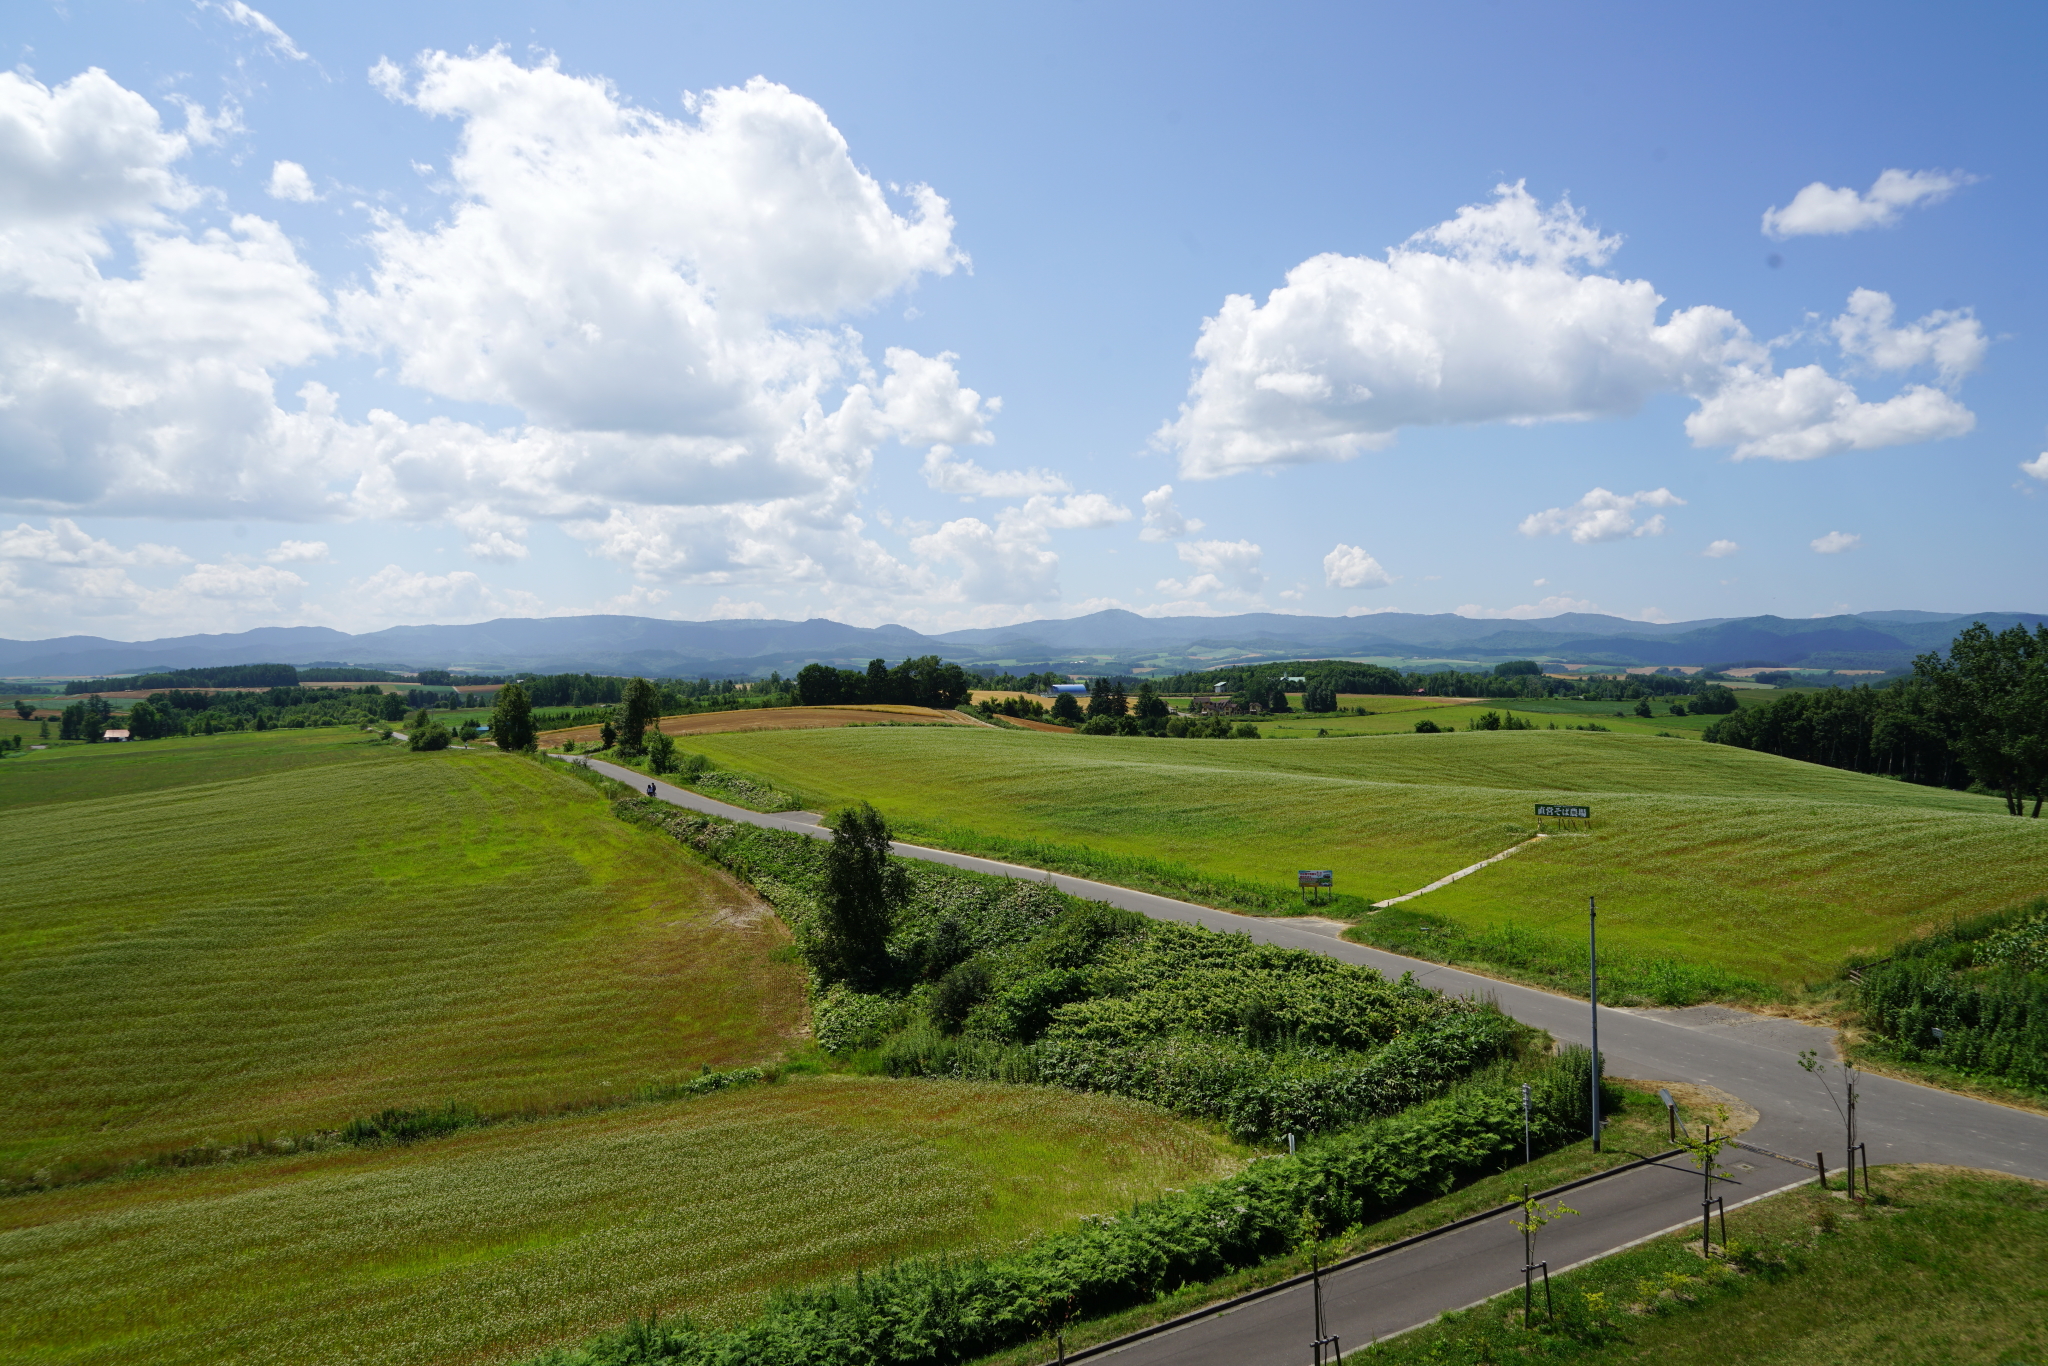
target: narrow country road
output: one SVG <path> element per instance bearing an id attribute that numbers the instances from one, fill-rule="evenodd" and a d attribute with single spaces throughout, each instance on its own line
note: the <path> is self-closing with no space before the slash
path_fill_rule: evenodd
<path id="1" fill-rule="evenodd" d="M 1839 1169 L 1845 1164 L 1843 1125 L 1821 1082 L 1798 1067 L 1797 1054 L 1806 1048 L 1834 1058 L 1833 1031 L 1724 1007 L 1702 1006 L 1683 1009 L 1599 1009 L 1599 1041 L 1609 1075 L 1712 1085 L 1755 1106 L 1762 1118 L 1743 1138 L 1757 1149 Z M 1141 913 L 1313 951 L 1414 979 L 1453 995 L 1494 999 L 1511 1015 L 1566 1042 L 1590 1043 L 1591 1011 L 1587 1002 L 1349 943 L 1337 921 L 1248 917 L 1064 874 L 900 843 L 896 853 L 980 872 L 1048 882 L 1063 891 Z M 1520 1242 L 1503 1221 L 1457 1231 L 1325 1278 L 1326 1314 L 1347 1350 L 1520 1284 Z M 2048 1117 L 1880 1076 L 1863 1077 L 1857 1121 L 1872 1166 L 1911 1162 L 1947 1163 L 2048 1180 Z M 1547 1229 L 1544 1255 L 1556 1270 L 1699 1216 L 1700 1179 L 1681 1168 L 1642 1168 L 1572 1194 L 1571 1203 L 1585 1213 Z M 1118 1363 L 1161 1362 L 1235 1366 L 1303 1359 L 1310 1336 L 1306 1289 L 1275 1294 L 1104 1354 Z M 673 804 L 732 820 L 829 839 L 814 813 L 754 813 L 657 780 L 654 795 Z M 1736 1185 L 1720 1189 L 1729 1206 L 1813 1175 L 1757 1151 L 1730 1150 Z M 575 760 L 644 792 L 647 776 L 603 761 Z"/>

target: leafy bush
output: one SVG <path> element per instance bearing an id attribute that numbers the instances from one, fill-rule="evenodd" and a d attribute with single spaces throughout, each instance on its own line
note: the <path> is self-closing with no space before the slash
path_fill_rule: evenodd
<path id="1" fill-rule="evenodd" d="M 1898 1058 L 1910 1062 L 1931 1062 L 2029 1088 L 2048 1088 L 2048 898 L 2019 908 L 1958 922 L 1901 946 L 1889 961 L 1861 967 L 1860 1002 L 1866 1024 Z"/>
<path id="2" fill-rule="evenodd" d="M 877 1047 L 880 1067 L 893 1074 L 1023 1081 L 1119 1094 L 1222 1123 L 1242 1139 L 1272 1141 L 1287 1133 L 1306 1135 L 1392 1112 L 1439 1093 L 1510 1050 L 1518 1027 L 1497 1012 L 1321 955 L 1144 917 L 1074 898 L 1038 882 L 977 874 L 926 862 L 889 858 L 897 879 L 883 947 L 854 974 L 826 906 L 831 893 L 830 848 L 803 835 L 746 827 L 632 797 L 614 806 L 623 817 L 656 825 L 749 880 L 788 922 L 812 972 L 814 1028 L 821 1047 L 836 1054 Z"/>
<path id="3" fill-rule="evenodd" d="M 797 810 L 801 804 L 794 795 L 732 773 L 700 769 L 685 779 L 692 787 L 747 808 L 767 812 Z M 691 755 L 692 760 L 703 756 Z"/>

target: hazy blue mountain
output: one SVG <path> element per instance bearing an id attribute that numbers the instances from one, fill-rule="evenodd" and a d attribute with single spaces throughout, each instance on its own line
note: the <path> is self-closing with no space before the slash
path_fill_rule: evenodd
<path id="1" fill-rule="evenodd" d="M 971 665 L 1002 661 L 1020 668 L 1070 665 L 1086 672 L 1138 665 L 1199 668 L 1212 658 L 1368 657 L 1447 658 L 1484 662 L 1531 655 L 1566 661 L 1626 665 L 1729 665 L 1747 662 L 1834 668 L 1904 668 L 1917 653 L 1944 645 L 1973 619 L 1997 628 L 2048 621 L 2040 613 L 1941 614 L 1900 610 L 1801 620 L 1766 616 L 1656 624 L 1578 612 L 1525 622 L 1397 612 L 1345 618 L 1252 613 L 1233 616 L 1150 618 L 1112 609 L 1076 618 L 924 635 L 901 626 L 857 627 L 825 619 L 681 621 L 625 616 L 583 616 L 398 627 L 358 635 L 317 627 L 280 627 L 128 643 L 80 635 L 37 641 L 0 640 L 0 672 L 12 675 L 108 675 L 239 663 L 332 661 L 397 668 L 454 667 L 486 671 L 582 671 L 746 677 L 793 671 L 814 660 L 855 668 L 872 659 L 933 653 Z"/>

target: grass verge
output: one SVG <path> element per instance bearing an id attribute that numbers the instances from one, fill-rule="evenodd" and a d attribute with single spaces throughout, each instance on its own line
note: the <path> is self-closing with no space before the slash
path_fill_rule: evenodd
<path id="1" fill-rule="evenodd" d="M 1590 950 L 1585 938 L 1519 925 L 1513 920 L 1474 927 L 1424 912 L 1394 906 L 1357 920 L 1343 935 L 1354 942 L 1577 996 L 1587 990 Z M 1782 1002 L 1788 993 L 1770 983 L 1708 963 L 1603 946 L 1600 962 L 1601 1002 L 1609 1005 L 1683 1007 L 1710 1000 L 1761 1003 Z"/>
<path id="2" fill-rule="evenodd" d="M 1606 1363 L 1653 1361 L 1669 1366 L 1833 1366 L 1945 1366 L 1959 1362 L 2032 1362 L 2048 1351 L 2048 1282 L 2039 1271 L 2048 1250 L 2048 1184 L 1953 1168 L 1887 1167 L 1872 1171 L 1879 1199 L 1860 1206 L 1810 1187 L 1786 1192 L 1729 1213 L 1729 1254 L 1702 1259 L 1697 1241 L 1676 1234 L 1580 1268 L 1553 1281 L 1557 1322 L 1523 1326 L 1519 1291 L 1356 1354 L 1360 1361 L 1461 1366 L 1523 1361 Z"/>

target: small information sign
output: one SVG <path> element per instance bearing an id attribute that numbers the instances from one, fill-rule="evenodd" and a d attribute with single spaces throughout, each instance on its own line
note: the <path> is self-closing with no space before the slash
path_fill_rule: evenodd
<path id="1" fill-rule="evenodd" d="M 1543 804 L 1538 804 L 1535 808 L 1535 813 L 1538 818 L 1547 817 L 1566 819 L 1591 819 L 1590 807 Z"/>
<path id="2" fill-rule="evenodd" d="M 1333 870 L 1299 870 L 1298 875 L 1298 885 L 1305 888 L 1311 887 L 1322 888 L 1334 887 Z"/>

